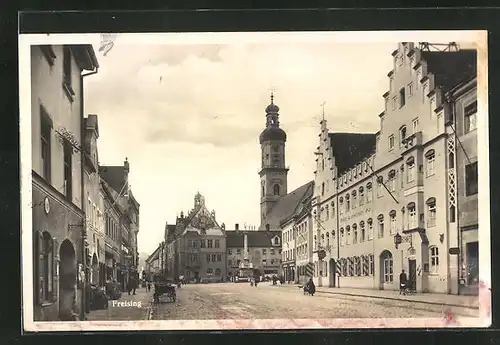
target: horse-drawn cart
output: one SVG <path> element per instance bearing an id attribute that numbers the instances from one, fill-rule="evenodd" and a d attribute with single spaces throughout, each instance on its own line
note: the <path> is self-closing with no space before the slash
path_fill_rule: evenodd
<path id="1" fill-rule="evenodd" d="M 163 279 L 155 279 L 154 286 L 153 301 L 154 303 L 167 302 L 176 302 L 176 287 L 174 283 Z"/>

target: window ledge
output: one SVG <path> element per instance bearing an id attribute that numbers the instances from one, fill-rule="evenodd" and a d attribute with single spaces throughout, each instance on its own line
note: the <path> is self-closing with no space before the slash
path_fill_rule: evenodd
<path id="1" fill-rule="evenodd" d="M 64 91 L 66 95 L 70 101 L 70 102 L 74 102 L 74 97 L 75 93 L 71 86 L 68 84 L 64 82 L 63 81 L 62 86 Z"/>

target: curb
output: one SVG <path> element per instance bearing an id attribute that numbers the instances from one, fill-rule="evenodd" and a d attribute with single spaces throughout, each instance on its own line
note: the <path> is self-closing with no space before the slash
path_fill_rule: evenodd
<path id="1" fill-rule="evenodd" d="M 479 306 L 472 306 L 450 303 L 443 303 L 427 301 L 417 300 L 406 298 L 387 297 L 371 295 L 351 293 L 344 292 L 326 291 L 322 291 L 317 289 L 315 293 L 332 294 L 349 296 L 370 298 L 387 300 L 400 301 L 411 302 L 416 303 L 445 306 L 463 308 L 475 310 L 479 310 Z M 291 286 L 283 286 L 286 287 L 298 287 L 295 285 Z"/>

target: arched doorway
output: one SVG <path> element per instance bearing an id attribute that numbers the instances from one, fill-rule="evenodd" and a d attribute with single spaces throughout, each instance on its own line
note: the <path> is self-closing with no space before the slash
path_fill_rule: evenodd
<path id="1" fill-rule="evenodd" d="M 77 270 L 76 257 L 73 244 L 68 240 L 64 240 L 61 245 L 59 252 L 60 260 L 59 298 L 59 316 L 61 320 L 71 320 L 74 309 L 74 305 L 76 297 L 76 292 L 75 285 L 76 287 Z"/>
<path id="2" fill-rule="evenodd" d="M 393 257 L 391 252 L 385 249 L 380 255 L 379 259 L 380 263 L 379 265 L 380 269 L 379 268 L 380 276 L 380 281 L 379 288 L 382 290 L 389 285 L 392 285 L 394 280 L 393 263 Z"/>
<path id="3" fill-rule="evenodd" d="M 329 261 L 329 286 L 332 287 L 336 287 L 336 263 L 334 259 L 332 257 Z"/>
<path id="4" fill-rule="evenodd" d="M 93 284 L 98 285 L 99 273 L 99 265 L 97 256 L 94 252 L 92 259 L 91 268 L 91 284 Z"/>

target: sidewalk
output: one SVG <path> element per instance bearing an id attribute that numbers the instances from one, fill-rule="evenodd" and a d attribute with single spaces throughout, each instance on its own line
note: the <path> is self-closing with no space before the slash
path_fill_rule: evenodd
<path id="1" fill-rule="evenodd" d="M 345 288 L 323 287 L 316 287 L 316 293 L 324 293 L 362 297 L 383 299 L 388 300 L 407 301 L 428 304 L 441 305 L 453 307 L 460 307 L 474 309 L 479 309 L 479 296 L 465 296 L 431 293 L 416 293 L 413 295 L 400 295 L 399 291 L 389 290 L 361 289 L 363 288 Z M 297 284 L 285 284 L 281 285 L 276 285 L 275 287 L 298 289 L 299 285 Z"/>
<path id="2" fill-rule="evenodd" d="M 150 304 L 153 293 L 153 288 L 150 292 L 146 292 L 146 288 L 140 288 L 136 289 L 136 295 L 130 295 L 126 292 L 122 292 L 122 297 L 117 301 L 109 300 L 108 305 L 108 309 L 98 310 L 92 310 L 86 317 L 86 321 L 101 321 L 108 320 L 113 321 L 136 320 L 144 320 L 148 319 L 150 308 Z M 126 303 L 119 303 L 124 302 Z"/>

